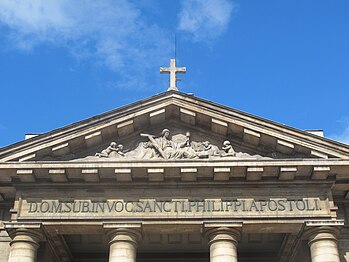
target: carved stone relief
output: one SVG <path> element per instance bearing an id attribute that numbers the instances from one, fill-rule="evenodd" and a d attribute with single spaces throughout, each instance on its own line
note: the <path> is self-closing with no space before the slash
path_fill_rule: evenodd
<path id="1" fill-rule="evenodd" d="M 96 153 L 95 156 L 91 156 L 84 158 L 87 160 L 108 160 L 143 159 L 163 159 L 167 160 L 188 159 L 226 158 L 242 158 L 265 159 L 270 159 L 259 155 L 252 155 L 245 153 L 235 151 L 230 141 L 226 140 L 221 147 L 213 144 L 208 140 L 200 141 L 193 141 L 190 132 L 186 132 L 185 134 L 177 134 L 171 137 L 170 129 L 164 128 L 159 136 L 154 136 L 156 135 L 141 133 L 140 135 L 144 141 L 140 142 L 135 148 L 126 152 L 124 150 L 124 146 L 115 142 L 111 142 L 109 146 L 101 151 Z"/>
<path id="2" fill-rule="evenodd" d="M 121 151 L 123 151 L 123 146 L 124 145 L 120 144 L 118 146 L 116 142 L 111 142 L 109 146 L 105 149 L 100 152 L 101 153 L 96 153 L 95 156 L 102 158 L 121 158 L 125 157 L 125 154 Z"/>

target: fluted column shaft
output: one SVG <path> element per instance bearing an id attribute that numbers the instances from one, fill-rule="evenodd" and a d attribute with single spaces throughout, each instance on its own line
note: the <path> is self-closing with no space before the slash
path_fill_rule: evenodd
<path id="1" fill-rule="evenodd" d="M 109 262 L 136 262 L 136 253 L 137 245 L 140 239 L 141 239 L 141 235 L 140 230 L 136 229 L 124 228 L 117 228 L 119 229 L 114 229 L 110 231 L 108 235 L 110 240 L 109 245 L 110 245 L 109 258 Z"/>
<path id="2" fill-rule="evenodd" d="M 218 227 L 220 228 L 215 228 L 211 229 L 206 233 L 209 241 L 210 249 L 210 262 L 238 262 L 237 251 L 238 242 L 241 235 L 240 230 L 232 228 L 222 227 Z"/>
<path id="3" fill-rule="evenodd" d="M 37 252 L 38 247 L 39 249 L 39 242 L 41 238 L 41 234 L 37 231 L 32 229 L 16 229 L 15 235 L 13 239 L 10 244 L 11 246 L 9 258 L 8 262 L 36 262 Z"/>
<path id="4" fill-rule="evenodd" d="M 308 242 L 310 249 L 312 262 L 340 262 L 339 254 L 338 250 L 337 241 L 338 229 L 334 228 L 326 227 L 320 227 L 320 228 L 312 230 L 309 236 L 309 242 Z"/>

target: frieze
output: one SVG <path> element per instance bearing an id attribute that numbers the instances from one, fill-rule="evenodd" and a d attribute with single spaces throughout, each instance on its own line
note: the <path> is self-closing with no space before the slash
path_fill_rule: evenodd
<path id="1" fill-rule="evenodd" d="M 76 200 L 64 201 L 60 200 L 22 201 L 18 218 L 36 218 L 40 219 L 51 218 L 69 219 L 89 217 L 90 218 L 120 218 L 124 217 L 145 218 L 191 218 L 200 217 L 204 218 L 227 217 L 237 218 L 254 217 L 303 217 L 330 216 L 329 204 L 328 201 L 317 198 L 289 199 L 283 198 L 275 199 L 271 198 L 266 200 L 244 199 L 198 199 L 194 200 L 182 199 L 161 200 L 149 199 L 130 200 L 118 199 L 113 199 L 104 201 L 82 200 Z"/>

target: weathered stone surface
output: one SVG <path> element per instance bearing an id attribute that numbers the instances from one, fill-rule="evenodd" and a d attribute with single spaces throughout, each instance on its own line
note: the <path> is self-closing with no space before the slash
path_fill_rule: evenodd
<path id="1" fill-rule="evenodd" d="M 223 157 L 229 159 L 239 159 L 243 158 L 260 159 L 271 159 L 257 155 L 251 155 L 247 153 L 239 152 L 236 153 L 229 140 L 225 140 L 220 150 L 217 145 L 210 144 L 212 143 L 208 140 L 200 141 L 192 141 L 190 132 L 179 133 L 172 137 L 170 135 L 170 130 L 166 128 L 162 130 L 160 137 L 149 134 L 141 133 L 140 136 L 146 138 L 146 142 L 140 142 L 136 148 L 132 149 L 127 152 L 123 152 L 123 145 L 112 141 L 109 146 L 100 152 L 95 154 L 95 157 L 88 157 L 84 160 L 91 161 L 104 161 L 107 159 L 111 161 L 125 160 L 128 159 L 132 160 L 143 159 L 160 159 L 165 160 L 188 159 L 218 159 Z"/>
<path id="2" fill-rule="evenodd" d="M 6 216 L 0 215 L 1 221 L 12 239 L 11 261 L 18 261 L 23 255 L 28 261 L 32 261 L 40 244 L 38 262 L 71 261 L 84 252 L 104 254 L 103 260 L 135 262 L 136 253 L 185 253 L 208 254 L 204 258 L 194 257 L 203 262 L 211 255 L 211 261 L 237 261 L 240 255 L 245 260 L 253 253 L 253 260 L 289 262 L 301 259 L 319 261 L 343 261 L 348 252 L 347 209 L 346 204 L 349 197 L 349 147 L 341 144 L 231 109 L 182 93 L 171 91 L 105 114 L 0 150 L 0 210 L 6 209 Z M 33 227 L 42 228 L 45 242 L 40 242 L 34 234 L 21 235 L 20 232 L 32 232 Z M 0 253 L 7 255 L 8 240 L 2 233 L 0 240 Z M 309 234 L 309 227 L 327 228 Z M 299 248 L 304 241 L 309 242 L 309 247 Z M 344 226 L 345 230 L 338 236 L 335 232 Z M 266 259 L 265 253 L 274 255 Z M 239 224 L 239 230 L 231 229 Z"/>

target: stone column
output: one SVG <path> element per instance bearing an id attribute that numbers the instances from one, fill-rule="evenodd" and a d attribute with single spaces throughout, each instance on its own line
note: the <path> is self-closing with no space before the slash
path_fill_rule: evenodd
<path id="1" fill-rule="evenodd" d="M 10 249 L 10 253 L 8 262 L 36 262 L 37 250 L 39 247 L 39 242 L 42 237 L 40 231 L 33 229 L 16 229 L 13 239 L 10 244 L 11 248 Z"/>
<path id="2" fill-rule="evenodd" d="M 213 228 L 207 231 L 206 234 L 208 238 L 210 247 L 210 262 L 238 262 L 237 253 L 237 246 L 241 235 L 241 231 L 237 228 L 221 227 L 216 227 L 218 228 Z"/>
<path id="3" fill-rule="evenodd" d="M 309 242 L 308 242 L 310 249 L 312 262 L 340 262 L 339 254 L 337 244 L 337 236 L 339 233 L 339 229 L 334 227 L 335 228 L 327 227 L 317 227 L 319 228 L 314 228 L 309 231 L 307 235 Z"/>
<path id="4" fill-rule="evenodd" d="M 110 240 L 109 245 L 110 245 L 109 258 L 109 262 L 136 262 L 136 253 L 137 245 L 141 238 L 141 234 L 140 229 L 130 228 L 117 228 L 109 231 L 108 235 Z"/>

